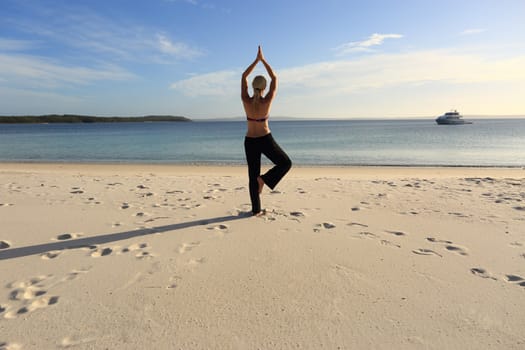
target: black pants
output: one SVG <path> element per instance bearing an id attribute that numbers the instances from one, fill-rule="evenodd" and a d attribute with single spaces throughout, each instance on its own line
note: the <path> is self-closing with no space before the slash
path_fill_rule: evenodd
<path id="1" fill-rule="evenodd" d="M 257 179 L 260 175 L 261 157 L 262 153 L 276 165 L 265 173 L 261 177 L 266 185 L 273 189 L 289 170 L 292 164 L 288 156 L 275 141 L 271 134 L 265 136 L 254 138 L 246 137 L 244 143 L 246 157 L 248 165 L 249 179 L 249 189 L 252 207 L 252 213 L 257 215 L 261 210 L 259 192 L 259 188 Z"/>

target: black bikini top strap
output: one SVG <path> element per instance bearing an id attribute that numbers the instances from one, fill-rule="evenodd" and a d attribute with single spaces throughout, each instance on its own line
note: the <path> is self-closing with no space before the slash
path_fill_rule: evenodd
<path id="1" fill-rule="evenodd" d="M 267 120 L 268 118 L 268 116 L 267 116 L 263 118 L 254 119 L 254 118 L 247 117 L 247 120 L 250 121 L 259 122 L 263 122 Z"/>

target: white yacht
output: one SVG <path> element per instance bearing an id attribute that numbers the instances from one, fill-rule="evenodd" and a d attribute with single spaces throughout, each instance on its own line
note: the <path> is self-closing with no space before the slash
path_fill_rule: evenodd
<path id="1" fill-rule="evenodd" d="M 439 125 L 455 125 L 468 124 L 472 124 L 472 122 L 466 121 L 462 117 L 457 110 L 452 110 L 454 111 L 447 112 L 436 119 L 436 123 Z"/>

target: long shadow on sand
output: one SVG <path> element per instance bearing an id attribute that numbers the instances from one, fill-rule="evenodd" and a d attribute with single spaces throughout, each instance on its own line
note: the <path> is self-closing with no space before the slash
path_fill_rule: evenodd
<path id="1" fill-rule="evenodd" d="M 95 236 L 43 244 L 9 249 L 0 251 L 0 260 L 10 259 L 44 253 L 50 251 L 57 250 L 74 249 L 86 247 L 133 238 L 135 237 L 182 229 L 197 226 L 205 225 L 242 219 L 250 217 L 251 213 L 240 213 L 238 216 L 232 215 L 199 220 L 155 227 Z"/>

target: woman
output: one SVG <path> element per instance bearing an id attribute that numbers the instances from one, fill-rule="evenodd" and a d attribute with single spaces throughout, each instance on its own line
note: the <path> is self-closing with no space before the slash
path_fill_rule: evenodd
<path id="1" fill-rule="evenodd" d="M 241 96 L 247 119 L 247 131 L 244 144 L 249 174 L 249 189 L 253 215 L 260 216 L 265 212 L 261 210 L 259 194 L 261 193 L 265 184 L 274 190 L 274 188 L 291 167 L 291 160 L 275 141 L 272 136 L 269 128 L 268 121 L 271 105 L 277 89 L 277 78 L 271 67 L 264 58 L 261 47 L 259 45 L 257 56 L 253 63 L 246 69 L 242 76 L 241 85 Z M 262 63 L 271 79 L 269 90 L 265 96 L 263 93 L 266 87 L 266 79 L 262 76 L 256 76 L 253 80 L 252 84 L 253 90 L 253 96 L 249 96 L 247 78 L 259 61 Z M 263 154 L 276 165 L 263 175 L 260 174 L 261 154 Z"/>

